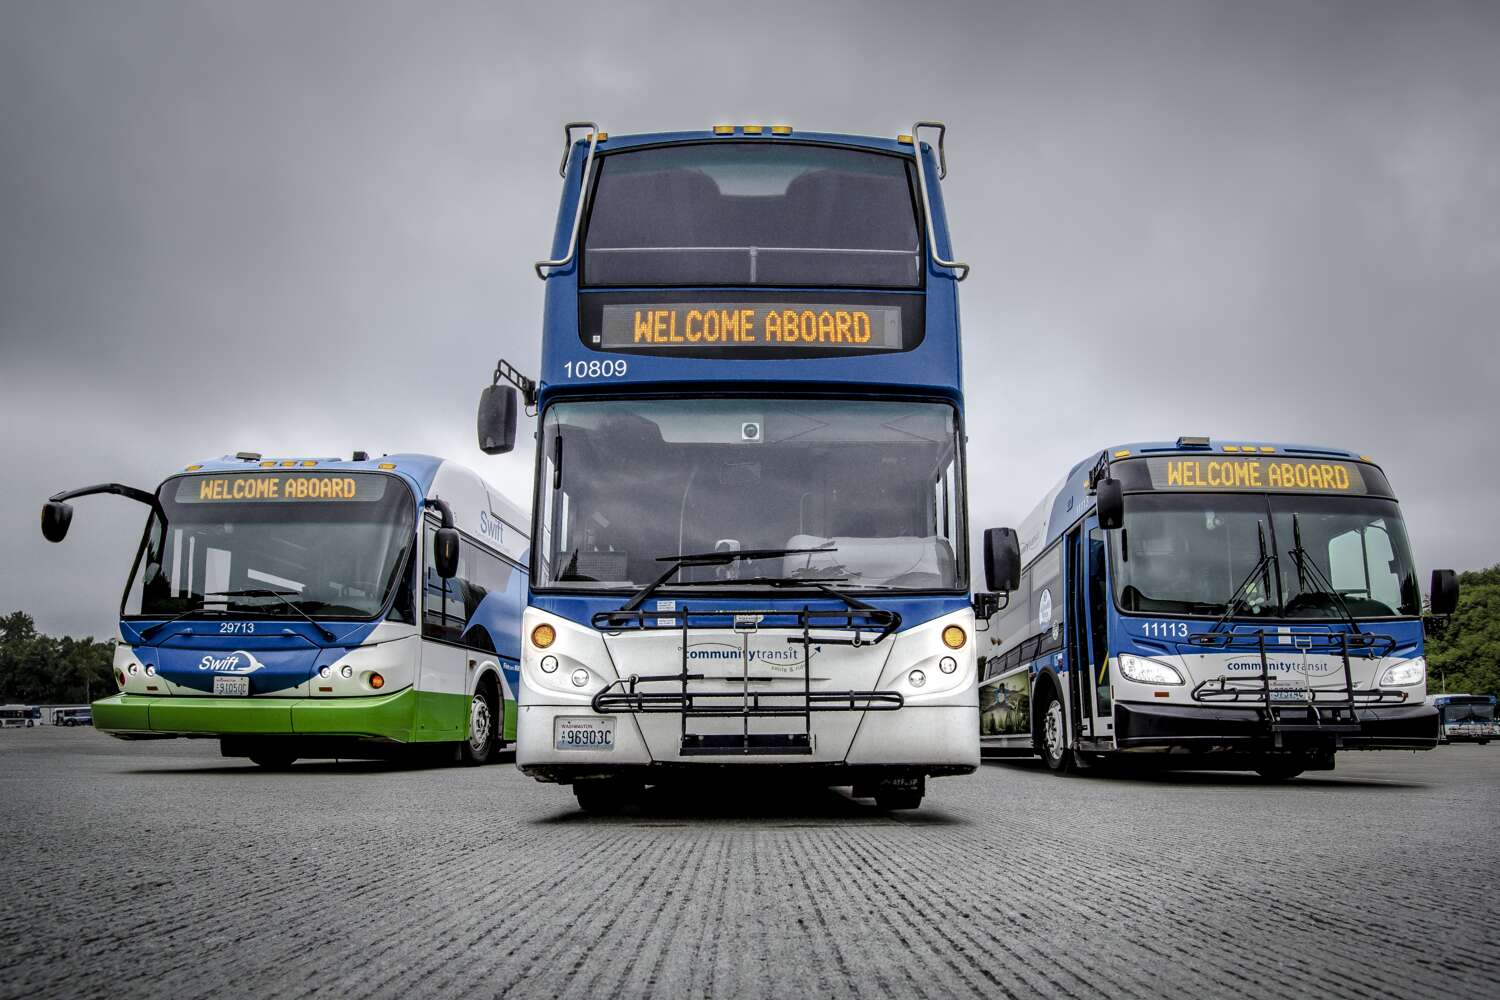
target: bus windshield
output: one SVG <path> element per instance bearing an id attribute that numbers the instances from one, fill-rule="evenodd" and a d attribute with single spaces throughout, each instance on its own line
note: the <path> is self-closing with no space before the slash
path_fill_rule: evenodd
<path id="1" fill-rule="evenodd" d="M 589 590 L 639 587 L 661 576 L 674 556 L 704 552 L 770 549 L 827 549 L 715 566 L 685 567 L 666 584 L 743 586 L 769 579 L 821 581 L 840 589 L 961 590 L 967 585 L 957 414 L 947 403 L 747 398 L 715 399 L 559 402 L 545 413 L 539 488 L 538 586 Z"/>
<path id="2" fill-rule="evenodd" d="M 1493 702 L 1477 699 L 1473 701 L 1450 700 L 1440 708 L 1445 722 L 1489 722 L 1495 718 L 1495 706 Z"/>
<path id="3" fill-rule="evenodd" d="M 379 614 L 401 575 L 415 536 L 415 508 L 411 490 L 396 477 L 372 473 L 288 473 L 190 475 L 166 481 L 158 493 L 165 522 L 154 513 L 127 593 L 125 614 L 149 617 L 172 616 L 198 610 L 249 613 L 268 618 L 297 618 L 302 614 L 341 618 L 370 618 Z"/>
<path id="4" fill-rule="evenodd" d="M 1342 617 L 1344 608 L 1357 619 L 1420 615 L 1420 596 L 1401 515 L 1394 501 L 1370 497 L 1199 494 L 1130 495 L 1124 529 L 1112 532 L 1115 592 L 1122 611 L 1220 617 L 1243 583 L 1235 617 L 1328 619 Z"/>
<path id="5" fill-rule="evenodd" d="M 583 283 L 595 286 L 746 285 L 916 288 L 921 281 L 920 235 L 909 159 L 892 155 L 844 148 L 775 142 L 674 145 L 603 155 L 583 243 Z"/>

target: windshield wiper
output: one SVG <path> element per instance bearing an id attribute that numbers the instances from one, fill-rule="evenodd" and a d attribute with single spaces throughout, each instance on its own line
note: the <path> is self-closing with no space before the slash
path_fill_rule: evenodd
<path id="1" fill-rule="evenodd" d="M 694 581 L 682 581 L 674 587 L 735 586 L 751 584 L 777 589 L 809 589 L 819 591 L 837 599 L 853 610 L 880 610 L 829 585 L 847 583 L 848 577 L 751 577 L 732 580 Z"/>
<path id="2" fill-rule="evenodd" d="M 1269 552 L 1266 547 L 1263 522 L 1257 519 L 1257 533 L 1260 556 L 1259 560 L 1238 586 L 1225 606 L 1225 611 L 1208 631 L 1217 632 L 1231 618 L 1244 601 L 1253 582 L 1260 576 L 1264 593 L 1268 591 L 1265 572 L 1271 563 L 1276 561 L 1275 555 Z"/>
<path id="3" fill-rule="evenodd" d="M 1299 588 L 1299 596 L 1305 594 L 1310 596 L 1329 597 L 1350 625 L 1352 633 L 1361 634 L 1358 623 L 1343 598 L 1324 575 L 1307 550 L 1303 547 L 1300 532 L 1299 514 L 1293 513 L 1292 518 L 1294 548 L 1290 551 L 1297 563 Z M 1311 590 L 1305 585 L 1309 577 L 1319 590 Z"/>
<path id="4" fill-rule="evenodd" d="M 735 562 L 771 558 L 783 558 L 790 555 L 838 551 L 833 545 L 814 548 L 758 549 L 730 550 L 657 557 L 656 561 L 670 564 L 666 571 L 638 591 L 618 610 L 625 611 L 637 611 L 645 600 L 681 569 L 687 567 L 730 565 Z M 720 584 L 725 581 L 713 581 Z"/>
<path id="5" fill-rule="evenodd" d="M 297 596 L 297 591 L 265 589 L 258 588 L 230 591 L 213 592 L 204 594 L 204 598 L 211 597 L 240 598 L 245 597 L 275 597 L 319 631 L 327 641 L 335 641 L 337 635 L 316 621 L 295 603 L 287 600 L 287 596 Z"/>

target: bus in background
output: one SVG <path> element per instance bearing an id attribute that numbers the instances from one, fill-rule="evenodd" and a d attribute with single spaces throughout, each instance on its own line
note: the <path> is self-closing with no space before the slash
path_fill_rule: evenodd
<path id="1" fill-rule="evenodd" d="M 1382 470 L 1366 456 L 1330 448 L 1221 442 L 1183 436 L 1175 442 L 1121 445 L 1079 462 L 1024 523 L 1018 535 L 1024 571 L 1005 608 L 991 620 L 981 690 L 982 741 L 993 754 L 1038 754 L 1057 772 L 1118 758 L 1178 768 L 1244 769 L 1278 781 L 1311 769 L 1331 769 L 1338 749 L 1429 749 L 1438 739 L 1438 711 L 1425 701 L 1424 625 L 1417 576 L 1399 506 Z M 1450 615 L 1457 599 L 1456 576 L 1444 569 L 1432 573 L 1432 613 Z"/>
<path id="2" fill-rule="evenodd" d="M 41 724 L 41 710 L 39 706 L 14 704 L 0 706 L 0 728 L 31 728 Z"/>
<path id="3" fill-rule="evenodd" d="M 1445 744 L 1457 742 L 1475 742 L 1483 745 L 1493 738 L 1500 738 L 1500 723 L 1496 722 L 1495 711 L 1497 700 L 1495 695 L 1445 694 L 1431 696 L 1430 701 L 1440 714 L 1441 726 L 1441 742 Z"/>
<path id="4" fill-rule="evenodd" d="M 124 739 L 183 737 L 220 739 L 222 754 L 280 768 L 304 757 L 386 757 L 403 747 L 436 747 L 469 764 L 487 763 L 514 734 L 520 615 L 526 592 L 527 515 L 471 471 L 450 461 L 419 455 L 267 459 L 244 452 L 185 468 L 151 492 L 108 483 L 57 494 L 42 509 L 42 533 L 54 543 L 65 538 L 73 514 L 67 500 L 98 493 L 123 495 L 151 509 L 123 600 L 113 671 L 121 691 L 93 704 L 94 727 Z"/>
<path id="5" fill-rule="evenodd" d="M 92 709 L 88 706 L 72 706 L 68 707 L 55 707 L 50 709 L 50 725 L 65 727 L 88 726 L 92 725 Z"/>
<path id="6" fill-rule="evenodd" d="M 916 808 L 928 777 L 971 773 L 979 765 L 972 610 L 969 596 L 957 283 L 968 267 L 951 260 L 938 180 L 945 169 L 942 125 L 921 123 L 937 140 L 795 133 L 787 126 L 717 126 L 708 131 L 610 137 L 593 127 L 576 143 L 569 125 L 561 170 L 565 181 L 551 259 L 536 265 L 546 284 L 541 385 L 501 364 L 479 407 L 480 446 L 494 454 L 512 447 L 519 389 L 540 420 L 530 600 L 524 618 L 517 764 L 537 780 L 570 784 L 584 810 L 614 809 L 646 785 L 681 777 L 776 768 L 781 777 L 847 786 L 885 808 Z"/>

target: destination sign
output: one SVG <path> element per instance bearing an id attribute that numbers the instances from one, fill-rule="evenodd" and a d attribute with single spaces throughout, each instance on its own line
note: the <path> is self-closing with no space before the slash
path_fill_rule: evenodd
<path id="1" fill-rule="evenodd" d="M 598 346 L 604 350 L 633 348 L 690 349 L 738 349 L 814 347 L 834 351 L 898 350 L 903 347 L 900 306 L 761 303 L 675 303 L 640 305 L 604 305 Z"/>
<path id="2" fill-rule="evenodd" d="M 1358 465 L 1352 462 L 1267 456 L 1248 457 L 1208 456 L 1187 457 L 1154 457 L 1146 460 L 1152 488 L 1159 490 L 1184 490 L 1308 492 L 1363 495 L 1370 492 Z"/>
<path id="3" fill-rule="evenodd" d="M 335 501 L 378 501 L 385 492 L 387 477 L 379 475 L 344 475 L 329 473 L 245 473 L 236 474 L 187 477 L 179 481 L 175 498 L 178 503 Z"/>

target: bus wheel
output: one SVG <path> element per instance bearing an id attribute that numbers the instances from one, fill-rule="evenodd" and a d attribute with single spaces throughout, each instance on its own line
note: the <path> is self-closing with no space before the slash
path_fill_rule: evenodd
<path id="1" fill-rule="evenodd" d="M 487 678 L 478 687 L 471 699 L 467 739 L 460 746 L 460 762 L 467 766 L 476 766 L 489 763 L 496 755 L 496 727 L 498 716 L 495 691 Z"/>
<path id="2" fill-rule="evenodd" d="M 297 760 L 296 756 L 285 751 L 269 750 L 256 750 L 247 755 L 253 763 L 267 770 L 286 770 Z"/>
<path id="3" fill-rule="evenodd" d="M 1062 705 L 1055 693 L 1049 692 L 1042 708 L 1041 721 L 1040 748 L 1042 756 L 1049 769 L 1057 773 L 1065 773 L 1073 768 L 1072 755 L 1066 746 L 1065 723 Z"/>
<path id="4" fill-rule="evenodd" d="M 883 780 L 877 783 L 874 794 L 877 807 L 882 810 L 907 810 L 919 808 L 925 792 L 925 777 L 919 776 L 914 778 L 900 778 Z"/>
<path id="5" fill-rule="evenodd" d="M 636 789 L 627 783 L 612 779 L 583 779 L 573 782 L 573 789 L 579 808 L 585 812 L 594 815 L 611 815 L 619 813 L 628 802 Z"/>

